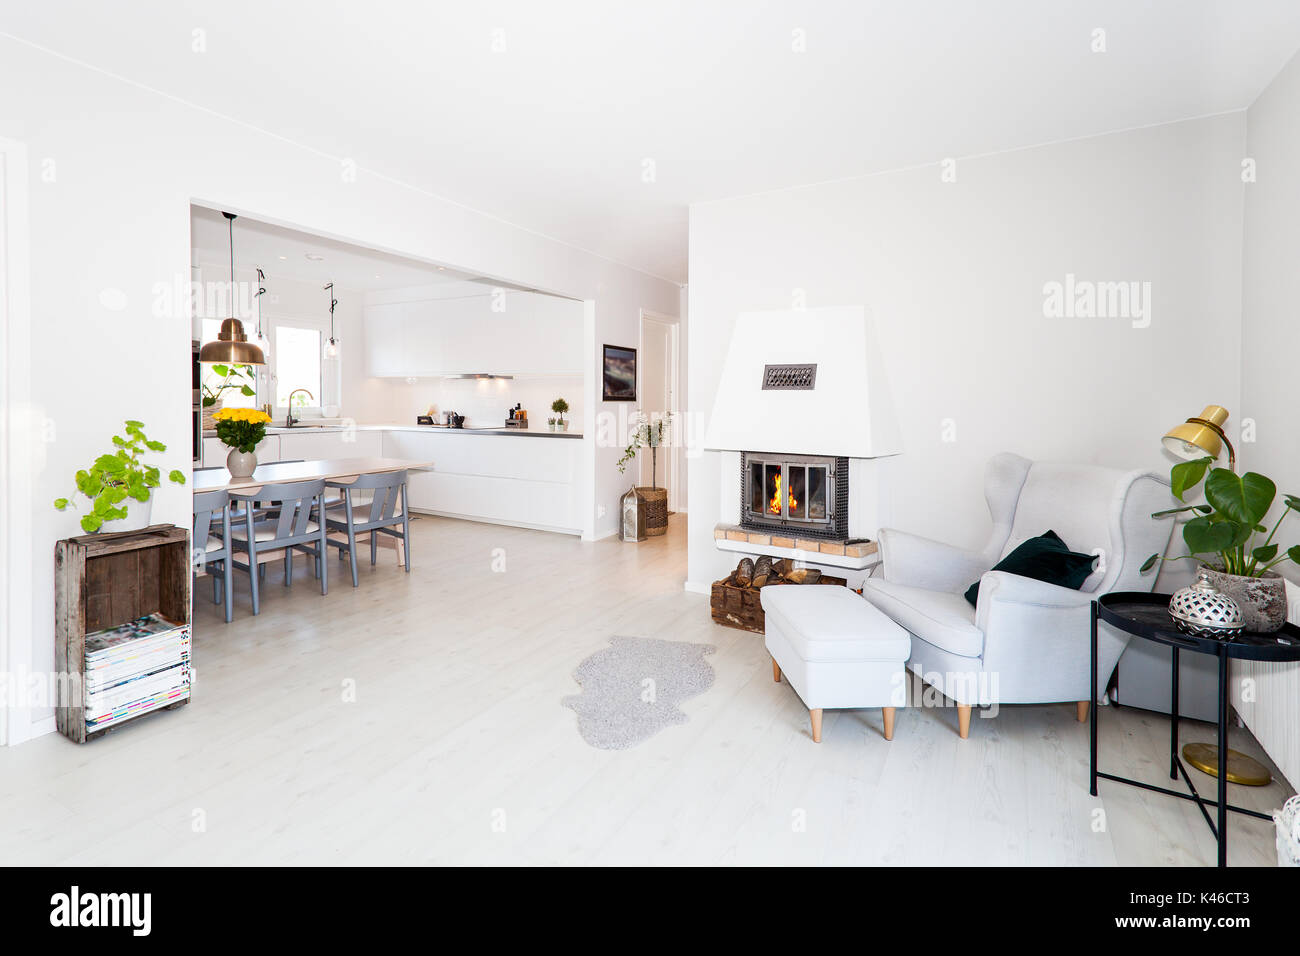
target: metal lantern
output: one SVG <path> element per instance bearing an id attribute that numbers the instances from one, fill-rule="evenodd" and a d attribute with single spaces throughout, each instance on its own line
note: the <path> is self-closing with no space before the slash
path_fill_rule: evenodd
<path id="1" fill-rule="evenodd" d="M 621 499 L 620 512 L 621 516 L 620 525 L 620 536 L 623 541 L 630 541 L 637 542 L 645 540 L 647 536 L 647 517 L 645 504 L 633 486 Z"/>
<path id="2" fill-rule="evenodd" d="M 1237 603 L 1214 587 L 1202 568 L 1195 583 L 1174 593 L 1169 602 L 1169 612 L 1180 629 L 1197 636 L 1210 637 L 1227 637 L 1243 631 L 1244 621 L 1241 609 Z"/>

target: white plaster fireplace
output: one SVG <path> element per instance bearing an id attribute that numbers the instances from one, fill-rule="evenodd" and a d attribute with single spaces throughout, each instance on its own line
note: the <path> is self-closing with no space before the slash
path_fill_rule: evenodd
<path id="1" fill-rule="evenodd" d="M 703 446 L 721 451 L 719 547 L 739 551 L 746 542 L 798 542 L 794 550 L 814 561 L 818 555 L 844 555 L 845 545 L 872 540 L 889 521 L 888 459 L 902 451 L 901 439 L 882 356 L 875 345 L 866 311 L 860 306 L 741 313 L 737 319 Z"/>

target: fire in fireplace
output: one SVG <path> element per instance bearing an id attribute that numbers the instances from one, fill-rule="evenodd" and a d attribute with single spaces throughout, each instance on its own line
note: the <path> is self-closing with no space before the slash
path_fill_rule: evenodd
<path id="1" fill-rule="evenodd" d="M 793 535 L 844 541 L 848 535 L 847 518 L 849 466 L 847 458 L 824 456 L 743 452 L 741 457 L 742 477 L 741 525 L 754 530 L 783 530 Z"/>

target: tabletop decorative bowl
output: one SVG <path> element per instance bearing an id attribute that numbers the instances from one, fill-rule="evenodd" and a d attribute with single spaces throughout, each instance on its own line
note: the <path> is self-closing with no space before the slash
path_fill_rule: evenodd
<path id="1" fill-rule="evenodd" d="M 1179 590 L 1172 595 L 1169 604 L 1169 611 L 1179 629 L 1197 636 L 1219 638 L 1230 637 L 1244 630 L 1244 619 L 1241 609 L 1233 599 L 1222 593 L 1212 584 L 1205 569 L 1200 569 L 1195 583 Z"/>

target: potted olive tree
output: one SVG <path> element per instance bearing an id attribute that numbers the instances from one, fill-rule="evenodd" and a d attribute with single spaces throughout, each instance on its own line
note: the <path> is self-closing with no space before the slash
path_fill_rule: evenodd
<path id="1" fill-rule="evenodd" d="M 556 413 L 555 424 L 557 430 L 562 432 L 567 430 L 567 423 L 564 418 L 564 414 L 569 411 L 569 405 L 564 398 L 560 397 L 552 401 L 551 410 Z"/>
<path id="2" fill-rule="evenodd" d="M 90 511 L 80 519 L 81 528 L 88 533 L 100 532 L 107 523 L 109 531 L 131 531 L 148 526 L 151 516 L 152 490 L 161 485 L 161 472 L 159 467 L 145 463 L 141 458 L 148 452 L 166 452 L 166 444 L 148 439 L 142 422 L 128 419 L 125 423 L 125 437 L 118 435 L 111 437 L 116 450 L 97 457 L 89 468 L 78 470 L 75 476 L 76 490 L 90 501 Z M 182 485 L 186 483 L 185 474 L 173 468 L 168 475 L 168 481 Z M 62 511 L 74 504 L 74 499 L 60 498 L 54 500 L 55 508 Z"/>
<path id="3" fill-rule="evenodd" d="M 672 414 L 649 417 L 639 412 L 633 420 L 629 443 L 618 463 L 620 473 L 624 473 L 628 463 L 634 459 L 641 448 L 650 448 L 652 463 L 652 483 L 650 487 L 635 487 L 634 491 L 646 504 L 646 534 L 653 536 L 665 534 L 668 526 L 667 490 L 657 487 L 657 450 L 669 440 L 669 426 Z"/>
<path id="4" fill-rule="evenodd" d="M 1262 523 L 1271 509 L 1278 491 L 1273 480 L 1252 471 L 1239 476 L 1229 468 L 1211 468 L 1214 459 L 1206 457 L 1176 464 L 1171 471 L 1172 492 L 1180 502 L 1204 480 L 1204 503 L 1190 504 L 1156 513 L 1153 518 L 1185 513 L 1193 515 L 1183 526 L 1183 539 L 1189 553 L 1173 560 L 1189 559 L 1201 563 L 1211 584 L 1240 605 L 1247 630 L 1262 632 L 1277 631 L 1285 623 L 1287 603 L 1283 578 L 1274 568 L 1287 561 L 1300 563 L 1300 544 L 1283 551 L 1274 538 L 1289 512 L 1300 509 L 1300 497 L 1284 494 L 1282 511 L 1270 529 Z M 1155 566 L 1160 557 L 1153 554 L 1141 567 L 1144 574 Z"/>

